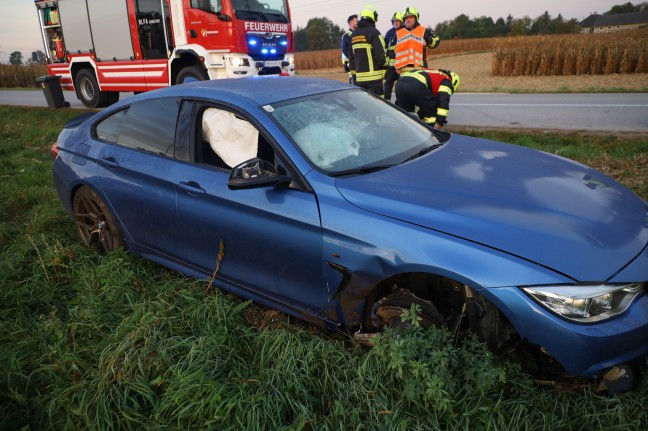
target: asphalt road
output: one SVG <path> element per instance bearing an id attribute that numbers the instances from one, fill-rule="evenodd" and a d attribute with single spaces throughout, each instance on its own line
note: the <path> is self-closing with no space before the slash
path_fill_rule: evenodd
<path id="1" fill-rule="evenodd" d="M 648 93 L 560 94 L 487 94 L 459 93 L 452 96 L 449 120 L 450 125 L 493 127 L 573 130 L 648 133 Z M 48 106 L 42 91 L 8 91 L 0 91 L 0 105 Z M 64 97 L 74 109 L 83 107 L 73 92 L 64 91 Z M 122 93 L 122 99 L 133 93 Z"/>

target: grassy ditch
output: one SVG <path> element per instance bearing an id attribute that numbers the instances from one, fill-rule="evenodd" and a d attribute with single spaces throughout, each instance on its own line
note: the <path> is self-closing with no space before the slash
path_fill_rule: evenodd
<path id="1" fill-rule="evenodd" d="M 648 379 L 643 377 L 634 393 L 609 398 L 595 395 L 592 389 L 540 386 L 516 364 L 493 356 L 478 342 L 470 341 L 454 349 L 446 332 L 411 329 L 405 335 L 387 333 L 372 351 L 363 350 L 346 339 L 293 324 L 287 316 L 273 314 L 278 323 L 260 329 L 247 323 L 246 315 L 252 306 L 215 290 L 210 292 L 205 282 L 192 280 L 121 251 L 102 256 L 81 246 L 54 192 L 50 172 L 49 149 L 64 121 L 81 111 L 0 107 L 0 429 L 145 429 L 292 430 L 319 429 L 601 429 L 632 430 L 648 428 Z M 539 148 L 582 161 L 606 171 L 646 198 L 648 138 L 607 138 L 595 136 L 486 131 L 465 132 Z"/>

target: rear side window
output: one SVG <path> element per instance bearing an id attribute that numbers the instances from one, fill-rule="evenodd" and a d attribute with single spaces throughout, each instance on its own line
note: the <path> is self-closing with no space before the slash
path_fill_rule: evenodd
<path id="1" fill-rule="evenodd" d="M 117 112 L 99 123 L 96 127 L 97 138 L 132 148 L 170 157 L 174 157 L 174 146 L 176 127 L 180 102 L 179 98 L 159 98 L 134 103 L 127 109 Z"/>
<path id="2" fill-rule="evenodd" d="M 96 134 L 98 138 L 102 140 L 111 142 L 116 143 L 123 122 L 126 117 L 126 113 L 128 112 L 128 108 L 123 110 L 119 111 L 103 120 L 96 126 Z"/>

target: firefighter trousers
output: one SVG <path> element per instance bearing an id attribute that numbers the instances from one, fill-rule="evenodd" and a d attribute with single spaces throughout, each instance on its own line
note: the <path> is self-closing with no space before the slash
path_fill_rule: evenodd
<path id="1" fill-rule="evenodd" d="M 384 86 L 384 96 L 385 100 L 391 100 L 393 87 L 396 82 L 400 76 L 396 70 L 394 66 L 389 66 L 386 70 Z"/>
<path id="2" fill-rule="evenodd" d="M 415 107 L 419 108 L 418 114 L 419 118 L 427 118 L 436 117 L 437 105 L 437 101 L 430 89 L 415 78 L 404 77 L 399 79 L 396 85 L 396 105 L 408 112 L 415 112 Z"/>

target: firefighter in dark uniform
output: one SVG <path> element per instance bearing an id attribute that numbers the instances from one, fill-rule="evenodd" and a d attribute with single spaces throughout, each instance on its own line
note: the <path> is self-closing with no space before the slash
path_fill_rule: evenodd
<path id="1" fill-rule="evenodd" d="M 367 5 L 361 12 L 358 27 L 352 34 L 351 39 L 351 50 L 349 54 L 349 65 L 352 73 L 355 77 L 357 85 L 377 95 L 382 96 L 383 92 L 383 82 L 386 64 L 385 46 L 383 37 L 380 32 L 375 26 L 378 16 L 375 6 Z"/>
<path id="2" fill-rule="evenodd" d="M 392 95 L 392 91 L 394 84 L 398 79 L 399 75 L 394 66 L 395 60 L 395 48 L 397 40 L 396 32 L 403 26 L 403 22 L 402 13 L 396 12 L 392 17 L 392 28 L 385 33 L 386 54 L 388 59 L 388 63 L 385 75 L 384 92 L 384 98 L 389 101 Z"/>
<path id="3" fill-rule="evenodd" d="M 403 22 L 404 24 L 397 32 L 397 42 L 395 52 L 395 68 L 401 74 L 403 69 L 423 67 L 428 67 L 427 62 L 427 48 L 432 49 L 437 47 L 440 41 L 439 36 L 432 32 L 431 30 L 420 25 L 419 20 L 419 12 L 413 7 L 407 7 L 402 13 Z"/>
<path id="4" fill-rule="evenodd" d="M 449 111 L 450 96 L 456 92 L 459 86 L 460 78 L 455 72 L 445 70 L 427 69 L 420 69 L 403 72 L 396 86 L 396 105 L 408 112 L 415 112 L 415 108 L 419 107 L 418 116 L 423 122 L 440 130 L 446 124 Z"/>
<path id="5" fill-rule="evenodd" d="M 347 22 L 350 28 L 343 34 L 341 42 L 341 58 L 344 69 L 349 75 L 349 83 L 354 84 L 354 77 L 351 73 L 349 65 L 349 52 L 351 49 L 351 35 L 357 27 L 358 23 L 358 15 L 355 14 L 348 17 Z"/>

